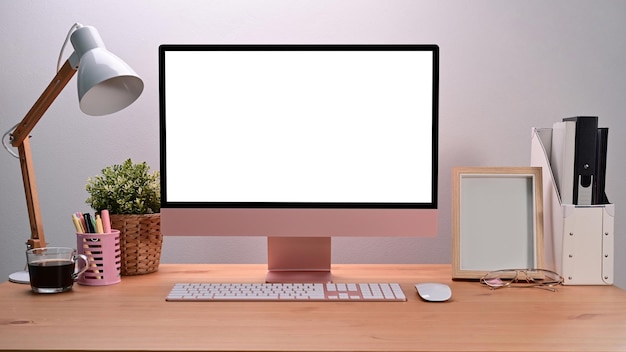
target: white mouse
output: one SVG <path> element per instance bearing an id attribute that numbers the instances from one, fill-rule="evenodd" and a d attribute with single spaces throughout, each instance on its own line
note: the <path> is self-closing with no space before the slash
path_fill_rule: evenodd
<path id="1" fill-rule="evenodd" d="M 421 298 L 427 301 L 434 302 L 441 302 L 446 301 L 450 299 L 452 294 L 449 286 L 445 284 L 441 283 L 420 283 L 415 285 L 418 293 Z"/>

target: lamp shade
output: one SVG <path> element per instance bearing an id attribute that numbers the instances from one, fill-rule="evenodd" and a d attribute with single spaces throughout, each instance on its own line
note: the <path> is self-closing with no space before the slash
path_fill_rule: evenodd
<path id="1" fill-rule="evenodd" d="M 125 108 L 131 104 L 139 97 L 143 90 L 143 82 L 129 65 L 106 49 L 96 29 L 92 27 L 81 27 L 74 32 L 71 39 L 78 61 L 78 71 L 77 76 L 79 103 L 80 109 L 86 114 L 96 116 L 111 114 Z"/>
<path id="2" fill-rule="evenodd" d="M 77 75 L 79 102 L 80 109 L 86 114 L 97 116 L 114 113 L 125 108 L 131 104 L 139 97 L 143 90 L 143 82 L 131 68 L 119 58 L 105 49 L 97 48 L 84 54 L 81 58 Z"/>

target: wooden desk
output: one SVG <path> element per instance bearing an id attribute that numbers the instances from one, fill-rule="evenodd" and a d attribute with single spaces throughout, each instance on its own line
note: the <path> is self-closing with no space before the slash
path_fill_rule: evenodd
<path id="1" fill-rule="evenodd" d="M 565 286 L 555 293 L 539 289 L 504 289 L 492 291 L 476 282 L 452 282 L 450 265 L 337 265 L 332 268 L 337 282 L 358 282 L 375 281 L 400 282 L 409 302 L 366 303 L 342 302 L 223 302 L 166 302 L 165 298 L 175 282 L 262 282 L 265 272 L 264 265 L 161 265 L 159 272 L 147 275 L 123 277 L 120 284 L 98 287 L 75 285 L 71 292 L 51 295 L 34 295 L 27 286 L 7 282 L 0 284 L 0 350 L 11 350 L 315 350 L 482 351 L 503 350 L 526 351 L 626 351 L 626 291 L 608 286 Z M 425 303 L 417 297 L 413 284 L 425 281 L 450 283 L 454 297 L 445 303 Z"/>

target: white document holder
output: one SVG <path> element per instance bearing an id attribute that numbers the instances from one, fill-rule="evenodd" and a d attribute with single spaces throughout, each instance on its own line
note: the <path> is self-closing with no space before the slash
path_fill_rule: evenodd
<path id="1" fill-rule="evenodd" d="M 544 264 L 546 268 L 557 272 L 563 276 L 565 285 L 612 285 L 614 278 L 614 204 L 596 205 L 579 205 L 561 204 L 559 192 L 556 185 L 550 162 L 550 158 L 552 143 L 552 128 L 532 128 L 531 157 L 531 166 L 542 167 L 544 212 Z"/>

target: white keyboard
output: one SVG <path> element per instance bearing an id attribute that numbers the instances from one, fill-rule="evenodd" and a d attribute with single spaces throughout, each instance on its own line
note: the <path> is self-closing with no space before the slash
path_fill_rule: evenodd
<path id="1" fill-rule="evenodd" d="M 395 302 L 407 300 L 399 284 L 395 283 L 286 283 L 279 284 L 269 283 L 257 284 L 253 283 L 177 283 L 166 298 L 167 301 L 356 301 L 367 302 L 376 301 Z"/>

